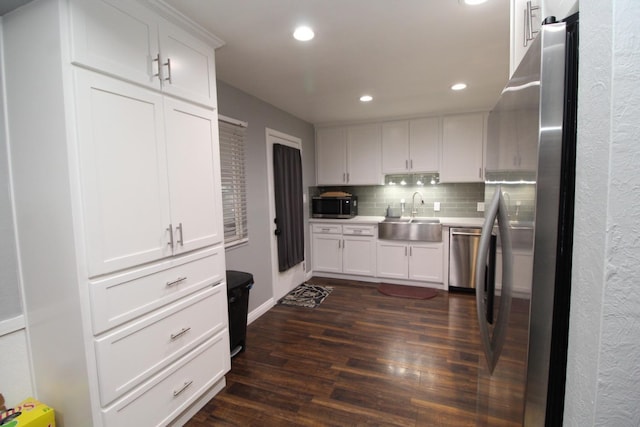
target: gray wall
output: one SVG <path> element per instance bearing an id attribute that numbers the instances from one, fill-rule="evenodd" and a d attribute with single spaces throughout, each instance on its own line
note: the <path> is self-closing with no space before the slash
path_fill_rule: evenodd
<path id="1" fill-rule="evenodd" d="M 17 254 L 15 240 L 10 193 L 6 136 L 6 128 L 3 101 L 0 105 L 0 236 L 2 236 L 2 244 L 0 244 L 0 321 L 12 318 L 22 314 L 17 262 Z M 1 88 L 5 85 L 0 85 L 0 99 L 5 99 Z M 0 81 L 4 80 L 1 68 L 0 70 Z M 0 30 L 3 28 L 0 23 Z"/>
<path id="2" fill-rule="evenodd" d="M 248 205 L 248 219 L 249 243 L 229 250 L 226 252 L 227 269 L 245 271 L 253 274 L 255 283 L 250 293 L 249 312 L 273 297 L 271 262 L 271 219 L 269 213 L 267 174 L 266 127 L 302 139 L 303 185 L 305 189 L 315 182 L 315 139 L 313 126 L 306 122 L 218 80 L 218 106 L 220 114 L 247 122 L 246 169 Z M 305 227 L 305 250 L 308 257 L 310 240 L 308 227 Z"/>
<path id="3" fill-rule="evenodd" d="M 640 295 L 640 244 L 640 174 L 637 169 L 640 156 L 640 32 L 640 3 L 636 0 L 580 0 L 581 27 L 579 79 L 577 174 L 575 210 L 576 214 L 565 418 L 565 426 L 640 426 Z"/>

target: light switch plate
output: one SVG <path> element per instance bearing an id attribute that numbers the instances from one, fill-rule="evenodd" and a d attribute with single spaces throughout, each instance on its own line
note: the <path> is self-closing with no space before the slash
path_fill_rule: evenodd
<path id="1" fill-rule="evenodd" d="M 477 205 L 477 211 L 480 212 L 484 212 L 485 208 L 485 203 L 483 202 L 478 202 Z"/>
<path id="2" fill-rule="evenodd" d="M 434 211 L 440 211 L 440 202 L 434 202 Z"/>

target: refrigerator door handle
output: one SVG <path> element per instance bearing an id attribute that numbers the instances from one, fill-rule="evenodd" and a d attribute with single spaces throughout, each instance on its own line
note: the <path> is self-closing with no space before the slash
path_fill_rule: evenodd
<path id="1" fill-rule="evenodd" d="M 506 205 L 502 195 L 501 187 L 498 186 L 488 208 L 479 244 L 478 257 L 479 261 L 476 266 L 476 300 L 477 314 L 480 332 L 480 337 L 490 373 L 493 372 L 501 353 L 506 336 L 512 297 L 512 282 L 513 260 L 510 231 Z M 499 308 L 495 326 L 491 334 L 485 317 L 487 308 L 483 293 L 485 286 L 485 272 L 487 256 L 490 249 L 492 230 L 497 218 L 502 248 L 502 287 Z"/>

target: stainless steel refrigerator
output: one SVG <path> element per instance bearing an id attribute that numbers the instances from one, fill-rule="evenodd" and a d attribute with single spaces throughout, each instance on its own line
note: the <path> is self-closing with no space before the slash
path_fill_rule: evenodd
<path id="1" fill-rule="evenodd" d="M 506 413 L 527 426 L 562 425 L 564 398 L 571 275 L 575 164 L 578 29 L 578 14 L 556 24 L 552 18 L 544 25 L 489 116 L 488 121 L 485 184 L 485 218 L 479 251 L 479 260 L 476 270 L 476 299 L 481 342 L 486 356 L 478 368 L 478 425 L 492 425 Z M 532 262 L 532 269 L 526 269 L 527 255 Z"/>

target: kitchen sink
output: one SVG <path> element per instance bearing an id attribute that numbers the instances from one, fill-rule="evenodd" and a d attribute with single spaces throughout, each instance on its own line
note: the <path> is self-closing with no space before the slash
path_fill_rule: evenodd
<path id="1" fill-rule="evenodd" d="M 442 225 L 438 218 L 385 218 L 378 226 L 378 239 L 410 241 L 442 242 Z"/>

